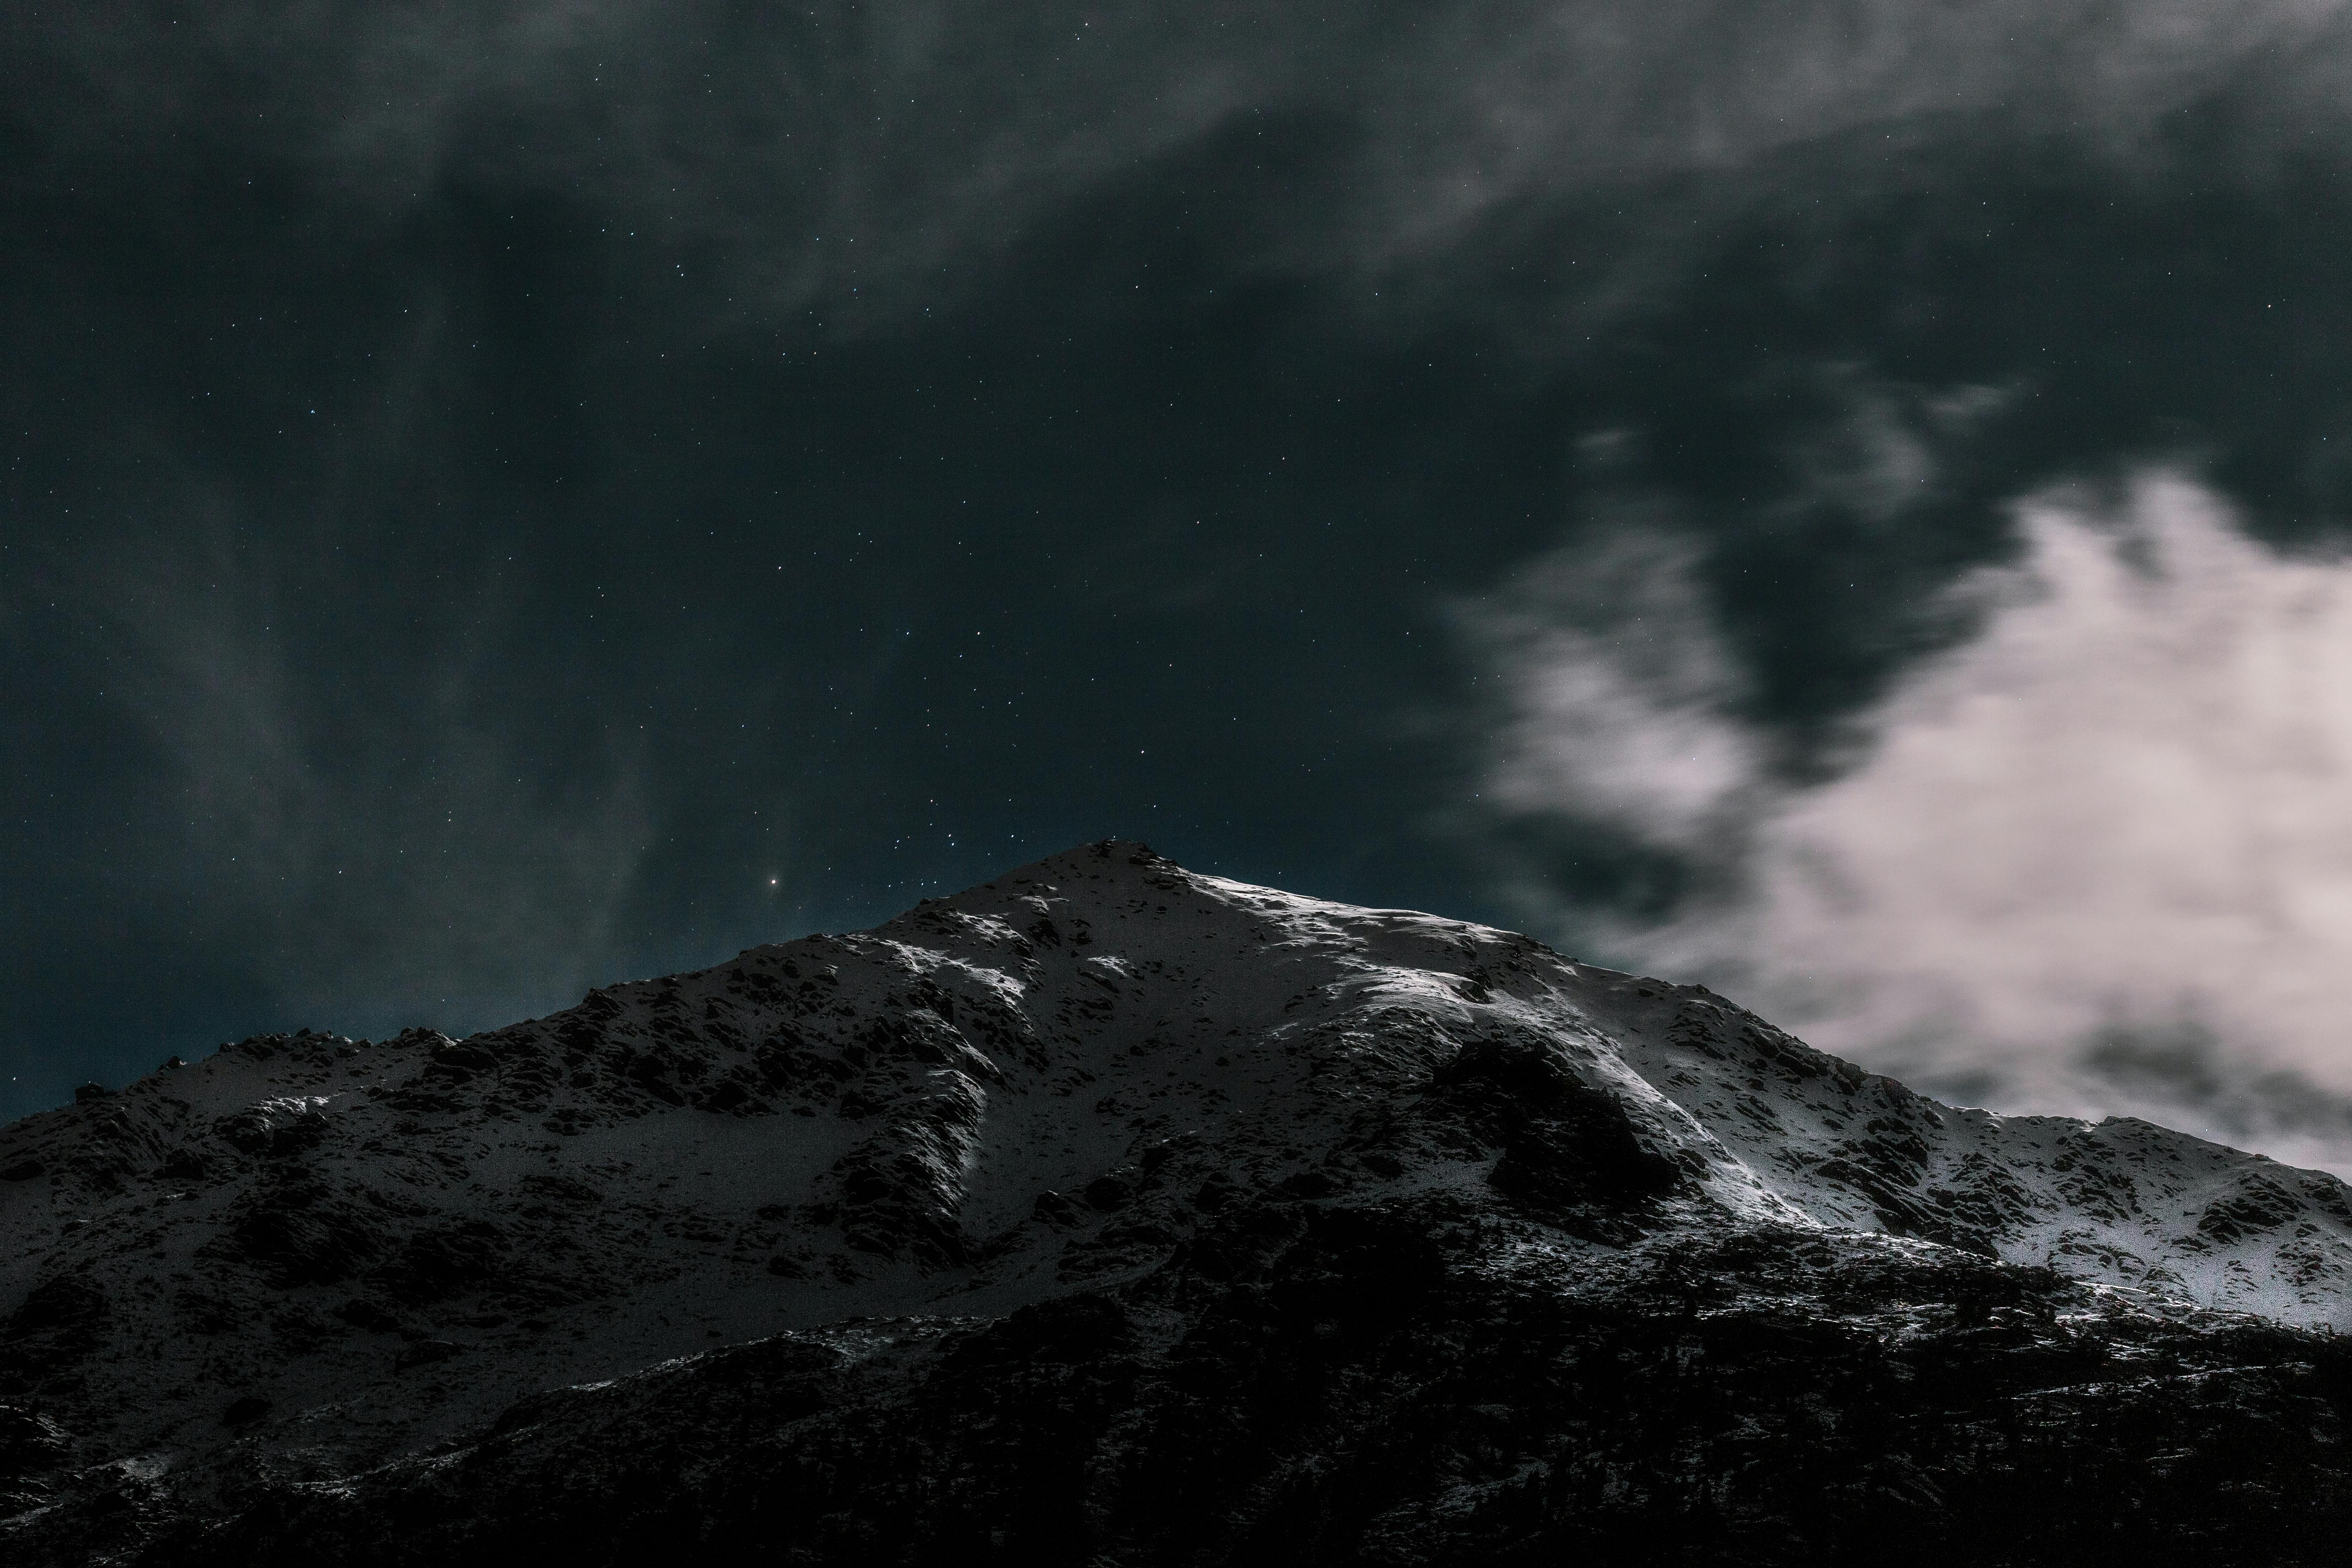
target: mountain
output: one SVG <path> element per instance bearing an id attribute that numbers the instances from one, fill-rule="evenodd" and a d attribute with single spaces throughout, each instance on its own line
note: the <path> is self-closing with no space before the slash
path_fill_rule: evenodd
<path id="1" fill-rule="evenodd" d="M 1811 1048 L 1714 994 L 1577 963 L 1523 936 L 1407 911 L 1356 909 L 1191 873 L 1136 844 L 1102 843 L 1052 858 L 866 931 L 754 948 L 710 970 L 593 990 L 576 1008 L 457 1041 L 421 1029 L 376 1044 L 311 1033 L 257 1037 L 0 1131 L 0 1544 L 10 1563 L 464 1564 L 561 1552 L 567 1563 L 1133 1564 L 1881 1562 L 1890 1539 L 1921 1563 L 2336 1562 L 2352 1514 L 2352 1195 L 2340 1182 L 2138 1121 L 2009 1117 L 1945 1106 Z"/>

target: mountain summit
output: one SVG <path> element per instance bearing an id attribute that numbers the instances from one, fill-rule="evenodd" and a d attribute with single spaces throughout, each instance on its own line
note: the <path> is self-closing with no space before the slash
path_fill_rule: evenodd
<path id="1" fill-rule="evenodd" d="M 1817 1051 L 1713 994 L 1577 963 L 1525 937 L 1419 913 L 1347 907 L 1191 873 L 1136 844 L 1102 843 L 1049 858 L 864 932 L 756 948 L 707 971 L 597 989 L 569 1011 L 456 1041 L 422 1029 L 377 1044 L 314 1034 L 261 1037 L 0 1131 L 0 1547 L 11 1563 L 461 1564 L 560 1552 L 572 1563 L 1160 1564 L 1875 1562 L 1890 1538 L 1924 1563 L 2323 1562 L 2351 1523 L 2352 1195 L 2340 1182 L 2138 1121 L 2009 1117 L 1945 1106 Z"/>

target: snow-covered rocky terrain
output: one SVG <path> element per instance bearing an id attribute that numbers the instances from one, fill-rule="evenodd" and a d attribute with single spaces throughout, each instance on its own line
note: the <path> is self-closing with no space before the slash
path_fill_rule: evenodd
<path id="1" fill-rule="evenodd" d="M 1524 937 L 1412 912 L 1350 908 L 1192 874 L 1132 844 L 1062 854 L 863 933 L 761 946 L 705 972 L 600 988 L 570 1011 L 467 1038 L 265 1036 L 0 1131 L 0 1556 L 12 1563 L 484 1563 L 562 1543 L 583 1563 L 668 1562 L 689 1541 L 721 1561 L 1129 1563 L 1635 1561 L 1845 1561 L 1882 1528 L 1928 1530 L 1926 1562 L 2320 1561 L 2352 1515 L 2352 1195 L 2340 1182 L 2143 1123 L 2011 1117 L 1945 1106 L 1813 1050 L 1711 993 L 1579 964 Z"/>

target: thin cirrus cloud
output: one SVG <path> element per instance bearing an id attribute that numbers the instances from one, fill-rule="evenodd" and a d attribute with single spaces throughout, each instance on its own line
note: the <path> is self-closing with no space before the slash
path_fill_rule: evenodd
<path id="1" fill-rule="evenodd" d="M 2339 999 L 2352 941 L 2352 561 L 2284 556 L 2249 539 L 2214 492 L 2178 474 L 2148 473 L 2115 505 L 2061 489 L 2019 503 L 2020 559 L 1963 578 L 1950 592 L 1979 618 L 1972 638 L 1916 665 L 1860 721 L 1867 742 L 1853 768 L 1810 788 L 1770 780 L 1760 738 L 1727 714 L 1738 681 L 1666 545 L 1620 542 L 1617 561 L 1646 556 L 1659 579 L 1631 614 L 1607 616 L 1539 575 L 1467 612 L 1509 694 L 1485 777 L 1490 806 L 1503 817 L 1596 819 L 1711 866 L 1699 892 L 1666 919 L 1597 926 L 1553 899 L 1552 924 L 1646 969 L 1714 979 L 1817 1044 L 1961 1100 L 2006 1110 L 2144 1115 L 2301 1163 L 2352 1168 L 2352 1035 Z M 1576 562 L 1561 556 L 1543 571 L 1573 577 Z"/>
<path id="2" fill-rule="evenodd" d="M 1485 216 L 1516 201 L 1695 171 L 1735 170 L 1803 142 L 1866 135 L 1876 157 L 1979 133 L 2047 134 L 2133 160 L 2168 110 L 2235 84 L 2252 85 L 2244 130 L 2308 155 L 2314 118 L 2340 122 L 2346 10 L 2333 0 L 2147 0 L 2127 6 L 1986 0 L 1932 6 L 1882 0 L 1632 5 L 1622 0 L 1491 0 L 1433 12 L 1053 2 L 1013 10 L 933 1 L 881 8 L 835 3 L 753 16 L 738 7 L 617 0 L 512 0 L 493 5 L 249 5 L 142 19 L 97 10 L 19 25 L 30 122 L 43 123 L 20 177 L 69 191 L 123 169 L 126 149 L 299 184 L 357 211 L 397 216 L 456 189 L 560 191 L 610 216 L 644 268 L 673 282 L 683 272 L 704 312 L 757 320 L 820 301 L 847 321 L 925 310 L 986 279 L 986 257 L 1055 203 L 1223 133 L 1262 150 L 1286 122 L 1324 125 L 1335 161 L 1304 172 L 1265 235 L 1238 247 L 1234 266 L 1388 264 L 1450 244 Z"/>
<path id="3" fill-rule="evenodd" d="M 108 558 L 100 600 L 121 607 L 97 634 L 109 651 L 116 687 L 161 765 L 143 815 L 123 833 L 158 909 L 184 902 L 200 912 L 196 940 L 220 948 L 284 1014 L 340 1028 L 383 1032 L 421 1022 L 461 1032 L 566 1002 L 613 962 L 622 920 L 656 828 L 642 755 L 613 736 L 594 737 L 560 755 L 517 734 L 529 696 L 507 689 L 499 601 L 483 589 L 393 628 L 350 596 L 330 593 L 286 552 L 235 545 L 226 531 L 199 530 L 185 542 L 149 538 Z"/>

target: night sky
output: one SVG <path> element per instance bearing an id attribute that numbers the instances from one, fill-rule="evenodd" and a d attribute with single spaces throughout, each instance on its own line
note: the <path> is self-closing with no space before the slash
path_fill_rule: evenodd
<path id="1" fill-rule="evenodd" d="M 0 22 L 0 617 L 5 978 L 0 1115 L 269 1028 L 470 1030 L 572 1004 L 589 984 L 711 963 L 752 943 L 863 924 L 1085 839 L 1136 837 L 1196 870 L 1524 928 L 1576 954 L 1712 983 L 1819 1042 L 1973 1103 L 2147 1115 L 2315 1162 L 2352 1150 L 2352 1027 L 2335 995 L 2352 933 L 2352 16 L 2315 4 L 1518 3 L 1401 5 L 313 4 L 19 5 Z"/>

